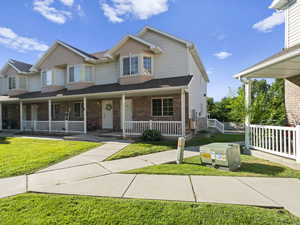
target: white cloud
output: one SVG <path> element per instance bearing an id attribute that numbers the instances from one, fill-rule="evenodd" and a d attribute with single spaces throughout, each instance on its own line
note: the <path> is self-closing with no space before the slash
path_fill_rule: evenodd
<path id="1" fill-rule="evenodd" d="M 222 60 L 227 58 L 233 55 L 231 54 L 233 53 L 225 52 L 227 51 L 223 51 L 216 53 L 213 55 Z"/>
<path id="2" fill-rule="evenodd" d="M 14 32 L 14 31 L 9 28 L 5 27 L 0 27 L 0 44 L 10 48 L 15 49 L 20 52 L 35 51 L 45 51 L 49 48 L 48 46 L 33 38 L 31 38 L 20 36 Z"/>
<path id="3" fill-rule="evenodd" d="M 71 18 L 72 14 L 71 12 L 63 10 L 56 9 L 56 8 L 50 6 L 54 3 L 54 0 L 34 0 L 33 5 L 34 6 L 33 9 L 38 12 L 47 19 L 55 23 L 62 24 L 64 24 L 67 20 L 67 19 Z M 69 0 L 59 0 L 64 4 L 70 6 L 73 4 L 73 1 Z"/>
<path id="4" fill-rule="evenodd" d="M 61 3 L 67 6 L 71 7 L 73 5 L 74 1 L 75 0 L 60 0 Z"/>
<path id="5" fill-rule="evenodd" d="M 273 12 L 272 16 L 268 17 L 261 21 L 255 24 L 254 24 L 252 28 L 257 30 L 261 32 L 271 32 L 273 28 L 284 23 L 285 22 L 285 18 L 284 13 L 283 11 Z"/>
<path id="6" fill-rule="evenodd" d="M 85 13 L 80 4 L 78 4 L 76 8 L 77 10 L 78 15 L 81 17 L 85 16 Z"/>
<path id="7" fill-rule="evenodd" d="M 136 18 L 141 20 L 145 20 L 155 15 L 168 11 L 169 5 L 169 0 L 107 0 L 104 2 L 100 0 L 101 7 L 104 12 L 104 14 L 111 22 L 115 23 L 119 23 L 123 22 L 126 17 L 132 16 Z"/>

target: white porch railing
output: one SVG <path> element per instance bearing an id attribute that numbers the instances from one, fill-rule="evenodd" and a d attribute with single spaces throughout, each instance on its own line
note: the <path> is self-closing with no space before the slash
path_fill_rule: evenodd
<path id="1" fill-rule="evenodd" d="M 182 122 L 180 121 L 125 121 L 125 135 L 129 136 L 133 136 L 140 135 L 146 130 L 151 129 L 160 131 L 163 136 L 181 136 L 182 134 Z"/>
<path id="2" fill-rule="evenodd" d="M 215 128 L 222 133 L 224 133 L 224 124 L 219 121 L 216 119 L 208 119 L 207 122 L 208 123 L 207 126 L 209 128 Z"/>
<path id="3" fill-rule="evenodd" d="M 297 162 L 300 158 L 299 156 L 300 154 L 300 143 L 299 141 L 300 129 L 293 127 L 268 126 L 256 125 L 250 125 L 250 146 L 254 149 L 285 157 L 293 159 L 297 159 Z"/>
<path id="4" fill-rule="evenodd" d="M 55 132 L 57 133 L 61 132 L 66 133 L 84 133 L 84 121 L 51 121 L 51 132 Z M 23 119 L 23 131 L 28 131 L 49 132 L 50 131 L 49 126 L 49 121 L 24 121 Z"/>

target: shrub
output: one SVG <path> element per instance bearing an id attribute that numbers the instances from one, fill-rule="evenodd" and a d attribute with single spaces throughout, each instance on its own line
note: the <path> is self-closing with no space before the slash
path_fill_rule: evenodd
<path id="1" fill-rule="evenodd" d="M 142 140 L 147 141 L 160 141 L 161 139 L 161 135 L 160 131 L 156 130 L 152 130 L 148 129 L 150 130 L 146 130 L 143 132 L 142 139 Z"/>

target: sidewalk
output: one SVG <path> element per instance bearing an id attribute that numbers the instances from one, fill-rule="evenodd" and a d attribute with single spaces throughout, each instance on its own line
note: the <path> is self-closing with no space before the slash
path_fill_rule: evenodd
<path id="1" fill-rule="evenodd" d="M 284 207 L 291 212 L 300 217 L 300 183 L 299 179 L 240 177 L 186 176 L 158 175 L 117 174 L 121 171 L 133 169 L 175 161 L 176 159 L 176 150 L 168 151 L 124 159 L 103 162 L 103 160 L 127 145 L 127 143 L 110 142 L 100 147 L 28 176 L 23 176 L 12 178 L 0 179 L 0 197 L 23 193 L 28 191 L 45 193 L 72 194 L 108 197 L 149 199 L 219 203 L 247 205 L 266 207 Z M 185 151 L 185 157 L 189 157 L 200 154 L 197 152 Z"/>

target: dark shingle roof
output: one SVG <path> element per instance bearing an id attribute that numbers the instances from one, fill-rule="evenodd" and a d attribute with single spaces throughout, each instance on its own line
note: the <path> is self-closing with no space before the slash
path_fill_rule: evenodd
<path id="1" fill-rule="evenodd" d="M 20 71 L 23 72 L 30 72 L 30 68 L 33 66 L 30 64 L 29 64 L 19 61 L 11 59 L 10 62 L 10 63 Z"/>
<path id="2" fill-rule="evenodd" d="M 124 85 L 120 85 L 119 83 L 108 84 L 102 85 L 97 85 L 82 89 L 76 90 L 70 90 L 64 89 L 59 91 L 53 92 L 44 93 L 40 92 L 32 92 L 19 95 L 14 97 L 22 99 L 40 98 L 47 97 L 54 97 L 58 95 L 66 96 L 86 94 L 101 93 L 114 92 L 134 90 L 150 89 L 155 88 L 177 87 L 182 86 L 187 86 L 190 82 L 192 78 L 192 74 L 188 76 L 174 77 L 169 78 L 155 79 L 139 84 Z"/>
<path id="3" fill-rule="evenodd" d="M 66 43 L 62 41 L 58 41 L 65 45 L 69 47 L 82 54 L 90 58 L 97 59 L 99 59 L 97 57 L 91 54 L 85 52 L 77 48 Z"/>

